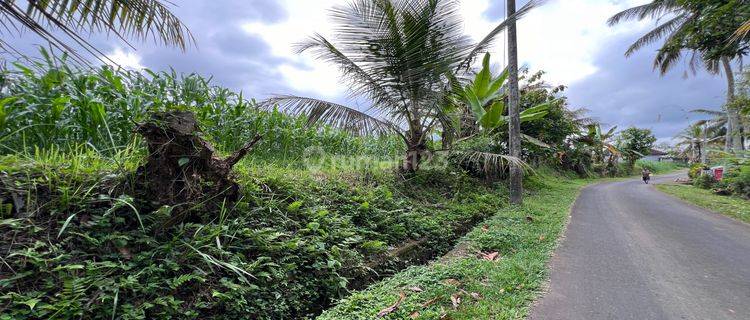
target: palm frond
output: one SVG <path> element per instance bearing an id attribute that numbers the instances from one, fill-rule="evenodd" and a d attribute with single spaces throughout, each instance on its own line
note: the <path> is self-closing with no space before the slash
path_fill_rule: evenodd
<path id="1" fill-rule="evenodd" d="M 436 98 L 434 94 L 436 89 L 443 85 L 442 76 L 460 62 L 471 47 L 471 38 L 463 33 L 458 0 L 432 1 L 386 1 L 356 0 L 345 6 L 334 7 L 331 12 L 336 32 L 335 46 L 340 54 L 349 58 L 361 71 L 377 81 L 388 94 L 413 103 Z"/>
<path id="2" fill-rule="evenodd" d="M 607 21 L 608 25 L 613 26 L 625 20 L 642 20 L 649 17 L 652 18 L 658 18 L 672 11 L 678 5 L 676 0 L 655 0 L 650 3 L 638 6 L 624 10 L 614 15 Z"/>
<path id="3" fill-rule="evenodd" d="M 699 17 L 696 13 L 686 17 L 684 22 L 670 34 L 664 42 L 663 46 L 659 49 L 653 63 L 653 69 L 659 69 L 662 75 L 666 74 L 682 56 L 683 47 L 675 43 L 678 36 L 680 36 L 690 26 L 689 22 L 699 18 Z"/>
<path id="4" fill-rule="evenodd" d="M 0 1 L 0 7 L 5 33 L 14 31 L 19 33 L 26 29 L 36 34 L 55 48 L 68 52 L 80 61 L 85 61 L 84 57 L 75 50 L 74 46 L 78 46 L 99 59 L 103 59 L 104 55 L 83 36 L 84 33 L 101 32 L 113 34 L 127 43 L 127 38 L 135 38 L 143 41 L 151 39 L 155 42 L 178 47 L 184 50 L 195 41 L 190 31 L 169 9 L 161 0 L 96 0 L 82 1 L 60 0 L 29 0 L 25 10 L 11 1 Z M 55 35 L 54 30 L 60 31 L 62 35 L 68 39 Z"/>
<path id="5" fill-rule="evenodd" d="M 597 119 L 593 117 L 587 115 L 591 110 L 584 108 L 580 108 L 571 110 L 566 108 L 565 113 L 566 117 L 572 121 L 578 128 L 584 128 L 591 125 L 598 123 Z"/>
<path id="6" fill-rule="evenodd" d="M 654 60 L 653 65 L 653 69 L 658 69 L 661 75 L 665 74 L 671 69 L 675 62 L 679 61 L 682 55 L 682 51 L 681 48 L 675 47 L 664 47 L 659 50 Z"/>
<path id="7" fill-rule="evenodd" d="M 260 103 L 260 106 L 269 109 L 277 107 L 289 114 L 294 115 L 303 115 L 307 117 L 309 123 L 321 123 L 352 132 L 359 135 L 382 135 L 392 133 L 396 133 L 400 134 L 397 126 L 390 122 L 378 119 L 361 111 L 338 104 L 317 99 L 290 95 L 279 95 L 266 100 Z"/>
<path id="8" fill-rule="evenodd" d="M 687 14 L 679 14 L 679 15 L 658 26 L 640 38 L 630 45 L 625 54 L 626 58 L 630 56 L 635 52 L 650 44 L 655 42 L 678 29 L 687 19 Z"/>
<path id="9" fill-rule="evenodd" d="M 733 35 L 730 40 L 730 42 L 735 42 L 746 37 L 750 32 L 750 20 L 748 20 L 737 29 Z"/>
<path id="10" fill-rule="evenodd" d="M 456 158 L 459 162 L 470 166 L 477 170 L 489 175 L 500 173 L 511 167 L 520 168 L 525 171 L 532 171 L 532 168 L 525 162 L 519 158 L 506 155 L 470 150 L 456 150 L 451 152 L 451 156 Z"/>
<path id="11" fill-rule="evenodd" d="M 699 108 L 697 109 L 690 110 L 691 113 L 696 113 L 709 115 L 717 117 L 724 117 L 726 116 L 726 112 L 717 110 Z"/>
<path id="12" fill-rule="evenodd" d="M 719 59 L 704 59 L 701 61 L 704 66 L 706 71 L 707 71 L 711 74 L 716 75 L 720 74 L 721 70 L 720 61 Z"/>
<path id="13" fill-rule="evenodd" d="M 384 85 L 382 79 L 380 81 L 368 73 L 355 62 L 344 54 L 333 44 L 320 34 L 316 34 L 307 41 L 297 45 L 297 53 L 302 53 L 306 51 L 313 51 L 318 59 L 332 63 L 338 67 L 342 75 L 349 80 L 350 97 L 362 95 L 367 97 L 373 101 L 373 106 L 386 105 L 390 107 L 404 107 L 392 95 Z"/>
<path id="14" fill-rule="evenodd" d="M 525 141 L 536 146 L 543 148 L 551 148 L 551 146 L 544 142 L 534 137 L 521 133 L 521 138 Z"/>
<path id="15" fill-rule="evenodd" d="M 710 120 L 699 120 L 695 122 L 694 121 L 693 126 L 701 126 L 709 124 L 712 121 Z"/>

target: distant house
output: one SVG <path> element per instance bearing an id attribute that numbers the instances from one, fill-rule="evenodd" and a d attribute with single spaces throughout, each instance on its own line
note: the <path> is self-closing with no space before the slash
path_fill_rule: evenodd
<path id="1" fill-rule="evenodd" d="M 664 158 L 669 155 L 668 154 L 668 153 L 658 150 L 654 149 L 651 149 L 651 152 L 642 159 L 644 160 L 657 162 L 662 161 L 662 158 Z"/>

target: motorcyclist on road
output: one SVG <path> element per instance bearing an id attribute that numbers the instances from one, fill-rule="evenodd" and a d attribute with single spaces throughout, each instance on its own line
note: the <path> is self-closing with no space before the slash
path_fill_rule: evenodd
<path id="1" fill-rule="evenodd" d="M 651 172 L 646 168 L 645 167 L 642 171 L 642 178 L 644 182 L 644 183 L 648 184 L 650 180 L 650 178 Z"/>

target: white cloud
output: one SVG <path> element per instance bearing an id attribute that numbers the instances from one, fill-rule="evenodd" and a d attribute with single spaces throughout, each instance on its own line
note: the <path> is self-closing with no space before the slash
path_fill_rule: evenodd
<path id="1" fill-rule="evenodd" d="M 625 32 L 639 32 L 643 27 L 642 23 L 612 27 L 606 26 L 606 20 L 614 14 L 626 8 L 647 2 L 643 0 L 633 0 L 616 2 L 597 0 L 556 0 L 534 10 L 521 20 L 518 25 L 519 63 L 526 64 L 533 70 L 547 70 L 547 79 L 556 84 L 569 85 L 586 77 L 597 71 L 592 62 L 607 38 Z M 500 22 L 487 20 L 483 14 L 489 6 L 489 0 L 464 0 L 462 11 L 466 23 L 465 28 L 468 33 L 478 40 Z M 502 35 L 492 51 L 501 57 L 506 55 Z"/>
<path id="2" fill-rule="evenodd" d="M 121 48 L 117 48 L 106 55 L 107 63 L 116 67 L 122 67 L 127 69 L 138 70 L 145 68 L 141 63 L 141 57 L 133 52 L 126 52 Z"/>
<path id="3" fill-rule="evenodd" d="M 316 33 L 331 35 L 332 24 L 328 19 L 328 10 L 335 5 L 348 3 L 343 0 L 282 0 L 283 5 L 287 12 L 287 19 L 274 24 L 267 24 L 257 21 L 243 25 L 243 29 L 247 32 L 261 36 L 270 46 L 273 54 L 284 58 L 289 62 L 278 66 L 278 70 L 289 84 L 295 89 L 308 92 L 328 98 L 334 98 L 342 95 L 346 91 L 344 85 L 339 82 L 340 75 L 337 69 L 331 65 L 316 60 L 308 54 L 296 54 L 293 46 Z"/>
<path id="4" fill-rule="evenodd" d="M 541 69 L 547 71 L 547 79 L 556 84 L 569 84 L 581 80 L 597 71 L 592 61 L 601 48 L 599 47 L 608 37 L 626 32 L 638 32 L 644 27 L 643 23 L 618 26 L 610 29 L 606 24 L 606 19 L 622 9 L 647 2 L 642 0 L 605 1 L 600 0 L 555 0 L 533 11 L 519 23 L 519 59 L 522 64 L 527 64 L 534 70 Z M 328 9 L 337 4 L 345 4 L 348 0 L 283 0 L 283 5 L 287 11 L 287 19 L 273 24 L 254 22 L 246 24 L 242 28 L 247 32 L 259 35 L 271 46 L 273 54 L 285 58 L 291 62 L 280 65 L 278 69 L 288 83 L 297 89 L 330 98 L 340 96 L 345 92 L 345 86 L 339 82 L 340 76 L 337 69 L 328 64 L 315 60 L 307 54 L 297 55 L 292 46 L 315 33 L 330 35 L 333 27 L 328 19 Z M 498 24 L 500 20 L 489 20 L 485 14 L 490 5 L 490 0 L 463 0 L 461 10 L 465 23 L 465 32 L 478 40 Z M 506 53 L 501 35 L 492 51 L 500 58 Z"/>

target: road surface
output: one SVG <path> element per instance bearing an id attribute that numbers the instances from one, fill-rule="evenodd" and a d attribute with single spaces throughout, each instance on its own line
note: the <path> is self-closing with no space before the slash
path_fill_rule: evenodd
<path id="1" fill-rule="evenodd" d="M 598 184 L 585 188 L 573 208 L 571 220 L 562 243 L 551 260 L 550 287 L 532 309 L 530 318 L 534 320 L 639 319 L 750 319 L 750 225 L 698 208 L 661 193 L 651 186 L 636 180 Z M 677 174 L 653 179 L 655 183 L 673 181 Z"/>

